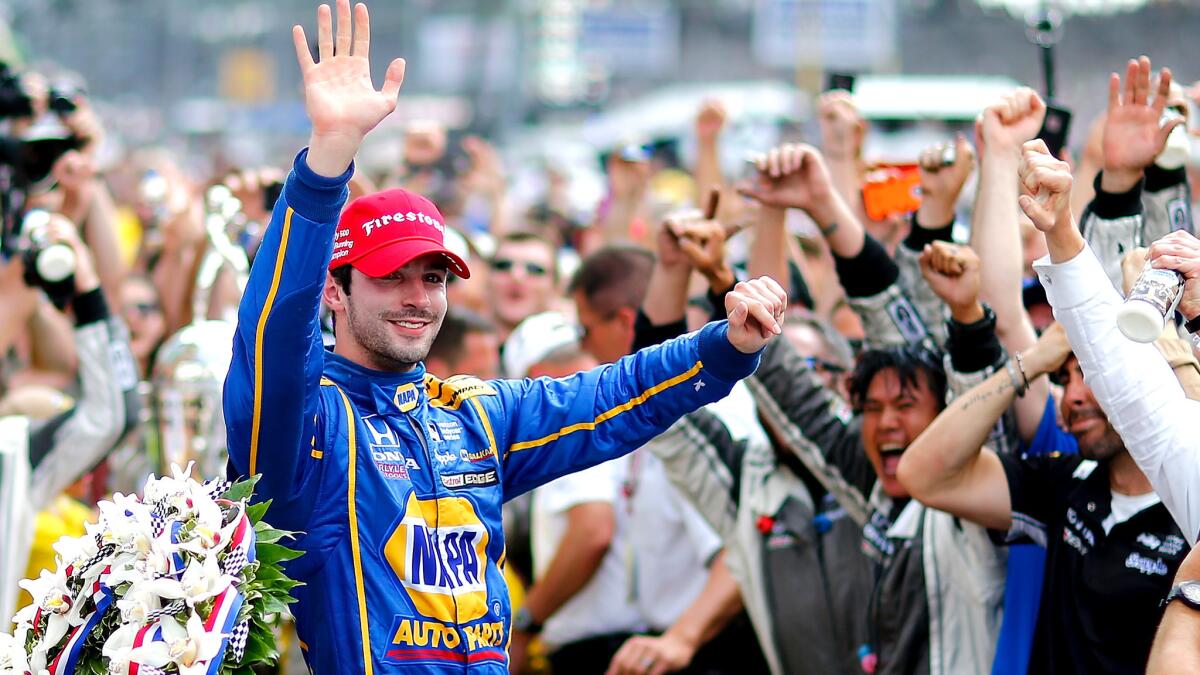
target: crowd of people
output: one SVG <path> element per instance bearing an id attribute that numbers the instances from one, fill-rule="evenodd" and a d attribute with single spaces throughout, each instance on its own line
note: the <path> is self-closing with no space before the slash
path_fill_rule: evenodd
<path id="1" fill-rule="evenodd" d="M 192 176 L 165 150 L 140 149 L 97 171 L 105 126 L 82 94 L 64 104 L 35 71 L 7 79 L 0 129 L 17 146 L 43 151 L 0 155 L 0 317 L 0 612 L 7 618 L 26 603 L 17 582 L 54 563 L 57 536 L 81 533 L 97 500 L 189 461 L 201 477 L 259 474 L 273 524 L 301 532 L 296 623 L 305 658 L 315 672 L 477 669 L 532 673 L 1174 673 L 1200 667 L 1200 558 L 1190 554 L 1200 529 L 1200 468 L 1185 425 L 1200 398 L 1200 243 L 1194 236 L 1190 167 L 1163 159 L 1171 132 L 1190 123 L 1188 93 L 1143 56 L 1108 81 L 1108 109 L 1092 123 L 1082 152 L 1053 154 L 1042 139 L 1047 103 L 1022 87 L 980 111 L 973 137 L 954 135 L 915 158 L 921 199 L 916 209 L 873 220 L 862 197 L 873 170 L 863 152 L 869 130 L 849 91 L 827 91 L 816 104 L 820 141 L 759 148 L 748 178 L 721 174 L 725 105 L 706 100 L 691 122 L 697 146 L 692 167 L 626 148 L 603 148 L 608 192 L 585 219 L 566 202 L 570 176 L 548 167 L 543 194 L 531 203 L 515 200 L 500 152 L 479 137 L 462 141 L 468 167 L 451 164 L 445 128 L 413 122 L 396 168 L 380 176 L 356 169 L 352 160 L 370 130 L 394 108 L 405 64 L 393 61 L 379 92 L 369 83 L 367 10 L 344 1 L 318 12 L 317 59 L 295 33 L 313 138 L 291 167 L 228 167 Z M 1144 269 L 1176 270 L 1183 280 L 1153 346 L 1125 338 L 1115 317 Z M 687 173 L 687 194 L 668 199 L 652 186 L 662 173 Z M 420 528 L 438 572 L 412 571 Z"/>

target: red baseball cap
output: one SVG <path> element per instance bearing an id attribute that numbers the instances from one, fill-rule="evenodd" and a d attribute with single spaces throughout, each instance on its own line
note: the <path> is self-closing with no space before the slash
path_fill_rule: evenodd
<path id="1" fill-rule="evenodd" d="M 470 277 L 470 272 L 464 260 L 444 246 L 445 225 L 443 217 L 431 201 L 416 193 L 397 188 L 378 192 L 355 199 L 342 214 L 335 234 L 333 255 L 328 269 L 332 269 L 348 264 L 369 277 L 383 277 L 421 256 L 435 254 L 442 256 L 454 274 L 464 279 Z"/>

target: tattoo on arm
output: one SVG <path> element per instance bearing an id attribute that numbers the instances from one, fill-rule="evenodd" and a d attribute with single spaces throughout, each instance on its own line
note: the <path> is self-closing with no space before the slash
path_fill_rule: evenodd
<path id="1" fill-rule="evenodd" d="M 1005 394 L 1014 390 L 1011 380 L 1001 380 L 995 387 L 974 393 L 964 398 L 958 408 L 960 411 L 965 411 L 996 396 Z"/>

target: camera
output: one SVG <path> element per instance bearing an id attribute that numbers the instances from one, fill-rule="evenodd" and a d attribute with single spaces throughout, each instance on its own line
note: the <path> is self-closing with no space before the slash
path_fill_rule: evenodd
<path id="1" fill-rule="evenodd" d="M 73 280 L 77 260 L 73 249 L 66 244 L 52 241 L 49 236 L 50 214 L 42 209 L 32 209 L 25 214 L 21 229 L 21 239 L 23 244 L 24 278 L 28 286 L 42 289 L 58 309 L 63 309 L 74 294 Z"/>
<path id="2" fill-rule="evenodd" d="M 10 69 L 6 63 L 0 61 L 0 118 L 29 116 L 33 114 L 32 100 L 25 92 L 18 75 Z"/>

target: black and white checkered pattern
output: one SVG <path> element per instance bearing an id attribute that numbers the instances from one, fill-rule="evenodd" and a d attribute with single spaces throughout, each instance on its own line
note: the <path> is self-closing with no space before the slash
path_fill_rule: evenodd
<path id="1" fill-rule="evenodd" d="M 187 606 L 183 600 L 176 600 L 162 608 L 151 612 L 147 614 L 147 623 L 152 622 L 161 617 L 173 615 L 183 610 Z"/>
<path id="2" fill-rule="evenodd" d="M 245 551 L 240 547 L 231 547 L 222 563 L 222 569 L 224 573 L 237 577 L 248 563 L 248 559 Z"/>
<path id="3" fill-rule="evenodd" d="M 229 645 L 231 652 L 233 663 L 237 663 L 242 660 L 248 640 L 249 626 L 249 621 L 243 621 L 235 626 L 229 639 Z"/>
<path id="4" fill-rule="evenodd" d="M 166 528 L 167 522 L 166 517 L 162 515 L 162 511 L 160 507 L 156 506 L 151 510 L 152 537 L 156 538 L 160 536 Z"/>
<path id="5" fill-rule="evenodd" d="M 204 483 L 204 487 L 207 494 L 214 500 L 218 498 L 228 490 L 232 485 L 230 481 L 222 478 L 215 478 L 209 480 Z"/>
<path id="6" fill-rule="evenodd" d="M 81 575 L 96 564 L 109 557 L 115 551 L 116 546 L 112 544 L 108 544 L 99 547 L 98 551 L 90 558 L 74 570 L 76 575 Z"/>
<path id="7" fill-rule="evenodd" d="M 141 675 L 167 675 L 166 671 L 155 667 L 139 664 L 137 672 Z"/>

